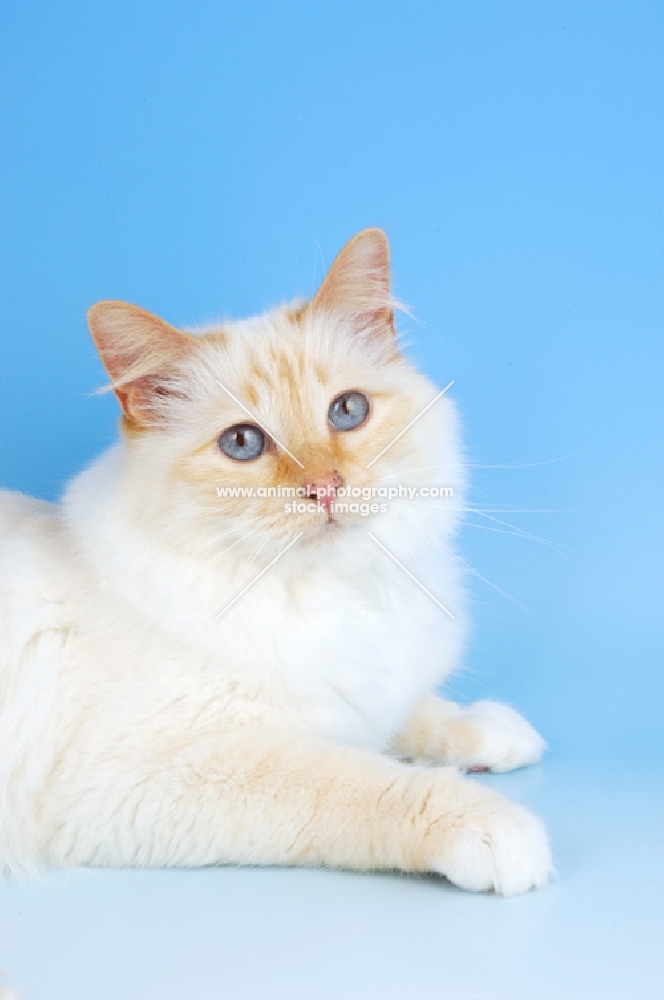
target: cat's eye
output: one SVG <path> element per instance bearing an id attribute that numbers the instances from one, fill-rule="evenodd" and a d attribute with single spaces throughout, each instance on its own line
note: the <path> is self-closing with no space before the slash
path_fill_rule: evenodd
<path id="1" fill-rule="evenodd" d="M 357 391 L 350 391 L 337 396 L 330 405 L 328 413 L 328 420 L 332 427 L 340 431 L 348 431 L 359 427 L 367 418 L 369 411 L 369 402 L 366 396 Z"/>
<path id="2" fill-rule="evenodd" d="M 265 449 L 266 443 L 265 435 L 260 428 L 252 424 L 236 424 L 223 431 L 218 440 L 218 444 L 221 451 L 230 458 L 239 461 L 247 461 L 255 459 L 261 455 Z"/>

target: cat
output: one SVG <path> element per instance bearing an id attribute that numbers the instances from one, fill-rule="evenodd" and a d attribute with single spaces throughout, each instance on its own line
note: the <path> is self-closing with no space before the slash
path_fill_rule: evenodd
<path id="1" fill-rule="evenodd" d="M 185 866 L 236 863 L 327 866 L 439 873 L 461 888 L 513 895 L 545 884 L 551 871 L 551 849 L 539 818 L 461 772 L 474 769 L 506 770 L 538 761 L 544 741 L 519 714 L 489 700 L 461 708 L 434 693 L 459 662 L 468 625 L 455 539 L 463 506 L 465 474 L 455 407 L 400 352 L 395 332 L 387 237 L 377 228 L 356 235 L 339 253 L 315 296 L 249 319 L 184 332 L 136 306 L 114 301 L 97 303 L 89 312 L 90 330 L 121 408 L 121 440 L 73 480 L 56 505 L 8 492 L 0 493 L 0 868 L 11 874 L 53 866 Z M 421 488 L 433 482 L 446 486 L 447 498 L 415 502 L 403 495 L 363 510 L 339 502 L 345 488 L 381 497 L 389 485 Z"/>

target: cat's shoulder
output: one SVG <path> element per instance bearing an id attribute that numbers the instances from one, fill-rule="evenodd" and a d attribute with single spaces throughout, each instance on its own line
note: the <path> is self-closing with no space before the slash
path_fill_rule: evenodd
<path id="1" fill-rule="evenodd" d="M 14 491 L 0 489 L 0 533 L 7 531 L 14 531 L 22 526 L 42 524 L 54 518 L 57 510 L 55 504 Z"/>
<path id="2" fill-rule="evenodd" d="M 24 577 L 30 567 L 34 568 L 37 564 L 42 562 L 42 554 L 49 549 L 50 540 L 61 535 L 61 521 L 57 505 L 52 503 L 13 491 L 0 490 L 0 582 Z"/>

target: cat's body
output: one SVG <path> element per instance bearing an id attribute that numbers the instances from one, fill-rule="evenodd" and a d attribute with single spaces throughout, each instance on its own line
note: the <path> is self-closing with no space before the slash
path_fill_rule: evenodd
<path id="1" fill-rule="evenodd" d="M 235 862 L 306 863 L 440 871 L 464 887 L 515 893 L 545 882 L 551 864 L 545 835 L 534 816 L 458 774 L 457 766 L 512 767 L 538 759 L 543 742 L 515 712 L 486 702 L 462 711 L 431 694 L 458 663 L 465 628 L 462 589 L 453 544 L 465 484 L 453 405 L 445 396 L 425 412 L 436 390 L 400 356 L 393 341 L 386 242 L 378 231 L 366 231 L 344 249 L 313 302 L 193 335 L 182 334 L 136 308 L 109 302 L 93 309 L 91 328 L 123 408 L 124 440 L 74 480 L 59 506 L 0 493 L 0 868 L 19 871 L 45 864 L 182 865 Z M 287 514 L 283 499 L 219 497 L 216 486 L 424 486 L 433 482 L 450 488 L 454 498 L 419 503 L 393 498 L 386 513 L 336 515 L 332 509 Z M 359 425 L 334 429 L 330 401 L 348 398 L 343 407 L 369 404 Z M 231 427 L 236 449 L 262 437 L 262 450 L 249 461 L 220 451 L 220 432 Z"/>

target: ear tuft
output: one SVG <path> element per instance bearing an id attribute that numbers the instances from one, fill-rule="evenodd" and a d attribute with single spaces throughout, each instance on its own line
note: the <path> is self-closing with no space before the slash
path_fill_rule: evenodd
<path id="1" fill-rule="evenodd" d="M 88 322 L 91 334 L 126 418 L 137 424 L 157 423 L 164 408 L 164 398 L 178 392 L 175 378 L 177 366 L 192 349 L 196 338 L 182 333 L 156 316 L 136 306 L 118 301 L 101 301 L 88 311 Z"/>

